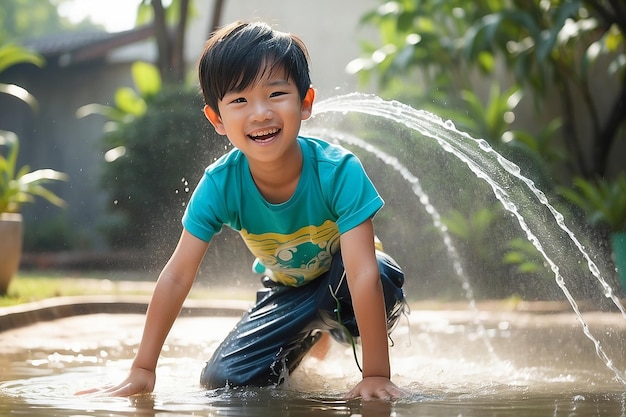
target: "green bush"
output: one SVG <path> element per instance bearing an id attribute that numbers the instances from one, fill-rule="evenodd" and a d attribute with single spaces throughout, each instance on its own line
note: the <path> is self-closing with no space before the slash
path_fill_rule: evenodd
<path id="1" fill-rule="evenodd" d="M 218 136 L 202 114 L 203 103 L 197 92 L 179 88 L 164 88 L 148 101 L 145 113 L 106 135 L 104 139 L 105 150 L 115 149 L 116 155 L 112 156 L 111 151 L 105 154 L 107 161 L 103 171 L 102 186 L 109 194 L 108 206 L 110 215 L 103 226 L 103 231 L 109 243 L 114 249 L 168 247 L 174 244 L 178 238 L 181 230 L 180 220 L 191 193 L 206 167 L 228 149 L 228 141 L 223 137 Z"/>

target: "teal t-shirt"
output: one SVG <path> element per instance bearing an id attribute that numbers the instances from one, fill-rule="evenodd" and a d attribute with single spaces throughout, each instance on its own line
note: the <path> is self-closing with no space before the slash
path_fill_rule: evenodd
<path id="1" fill-rule="evenodd" d="M 234 149 L 209 166 L 193 193 L 182 220 L 184 228 L 195 237 L 208 242 L 226 225 L 239 232 L 250 251 L 268 271 L 272 279 L 285 285 L 300 286 L 329 270 L 333 255 L 339 250 L 339 235 L 351 229 L 374 216 L 383 205 L 383 201 L 355 155 L 342 147 L 315 138 L 297 137 L 303 153 L 303 165 L 299 182 L 293 195 L 288 201 L 280 204 L 272 204 L 266 201 L 258 190 L 250 173 L 247 159 L 241 151 Z"/>

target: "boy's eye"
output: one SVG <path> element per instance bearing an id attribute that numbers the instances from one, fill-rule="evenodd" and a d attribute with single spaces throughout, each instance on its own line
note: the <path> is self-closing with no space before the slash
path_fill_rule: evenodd
<path id="1" fill-rule="evenodd" d="M 232 99 L 232 103 L 242 103 L 246 102 L 246 99 L 242 97 L 238 97 L 240 98 L 237 98 L 233 100 Z"/>
<path id="2" fill-rule="evenodd" d="M 278 92 L 274 92 L 270 94 L 270 97 L 277 97 L 288 93 L 281 91 L 276 91 Z"/>

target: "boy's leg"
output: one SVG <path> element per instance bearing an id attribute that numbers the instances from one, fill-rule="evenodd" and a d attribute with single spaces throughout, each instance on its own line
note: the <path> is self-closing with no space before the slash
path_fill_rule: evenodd
<path id="1" fill-rule="evenodd" d="M 321 335 L 319 329 L 329 330 L 338 341 L 349 341 L 342 325 L 354 336 L 359 336 L 340 252 L 334 258 L 330 271 L 305 286 L 296 288 L 275 287 L 247 313 L 217 349 L 201 373 L 201 384 L 209 389 L 227 386 L 264 386 L 280 384 L 288 373 L 294 370 L 304 356 L 319 339 Z M 382 252 L 377 253 L 386 306 L 388 329 L 392 329 L 405 307 L 403 289 L 404 275 L 393 259 Z"/>
<path id="2" fill-rule="evenodd" d="M 316 309 L 316 295 L 319 282 L 314 281 L 304 286 L 296 288 L 282 287 L 274 288 L 248 312 L 243 317 L 214 353 L 202 372 L 200 384 L 208 388 L 217 388 L 227 386 L 264 386 L 280 384 L 286 375 L 298 365 L 302 358 L 318 339 L 320 334 L 314 330 L 320 327 Z"/>

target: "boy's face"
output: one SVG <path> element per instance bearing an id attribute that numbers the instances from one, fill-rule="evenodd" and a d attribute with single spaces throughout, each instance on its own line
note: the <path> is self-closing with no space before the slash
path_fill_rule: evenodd
<path id="1" fill-rule="evenodd" d="M 296 84 L 282 71 L 272 71 L 266 70 L 263 76 L 242 91 L 230 91 L 218 103 L 219 115 L 209 107 L 205 105 L 205 114 L 214 127 L 218 134 L 226 135 L 232 144 L 250 158 L 268 162 L 278 158 L 292 146 L 299 132 L 302 120 L 310 118 L 314 96 L 314 90 L 310 88 L 303 101 L 300 97 Z"/>

